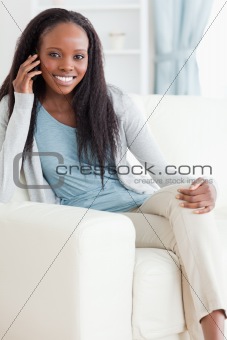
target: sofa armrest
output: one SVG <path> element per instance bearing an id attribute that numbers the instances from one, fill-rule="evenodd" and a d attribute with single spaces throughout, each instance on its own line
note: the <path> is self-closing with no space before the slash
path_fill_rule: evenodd
<path id="1" fill-rule="evenodd" d="M 39 203 L 24 202 L 16 203 L 0 204 L 0 319 L 0 333 L 1 339 L 6 332 L 5 340 L 10 339 L 36 340 L 40 339 L 95 340 L 131 340 L 132 285 L 135 254 L 135 231 L 131 220 L 125 216 L 119 214 L 79 208 Z"/>

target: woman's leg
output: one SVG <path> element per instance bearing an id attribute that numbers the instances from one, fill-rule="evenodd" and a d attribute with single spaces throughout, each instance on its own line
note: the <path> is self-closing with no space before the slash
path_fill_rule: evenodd
<path id="1" fill-rule="evenodd" d="M 182 266 L 183 294 L 186 320 L 190 335 L 193 340 L 202 340 L 202 335 L 201 328 L 198 322 L 202 319 L 203 332 L 207 338 L 206 331 L 208 328 L 206 320 L 213 320 L 213 325 L 210 321 L 209 324 L 214 329 L 218 329 L 220 335 L 223 331 L 223 323 L 220 317 L 215 319 L 212 315 L 213 311 L 225 309 L 224 300 L 224 293 L 222 277 L 222 254 L 217 229 L 214 218 L 213 213 L 201 214 L 202 215 L 193 214 L 193 210 L 180 207 L 179 202 L 175 197 L 177 194 L 177 190 L 180 186 L 173 185 L 164 188 L 155 193 L 152 197 L 141 206 L 137 211 L 143 214 L 152 214 L 162 216 L 168 219 L 176 242 L 176 246 L 173 241 L 170 247 L 178 256 Z M 164 240 L 162 241 L 162 235 L 160 235 L 161 241 L 159 242 L 164 244 Z M 136 214 L 126 213 L 129 217 Z"/>
<path id="2" fill-rule="evenodd" d="M 176 240 L 169 222 L 165 217 L 149 214 L 144 214 L 132 212 L 123 213 L 131 219 L 135 227 L 136 235 L 136 248 L 148 248 L 150 247 L 155 248 L 166 249 L 171 251 L 175 253 L 179 259 L 181 267 L 178 269 L 182 271 L 183 302 L 184 300 L 185 317 L 187 328 L 189 332 L 191 339 L 195 340 L 199 340 L 203 339 L 203 333 L 200 325 L 196 317 L 196 313 L 189 285 L 186 279 L 186 275 L 185 270 L 180 257 L 178 248 L 176 242 Z"/>

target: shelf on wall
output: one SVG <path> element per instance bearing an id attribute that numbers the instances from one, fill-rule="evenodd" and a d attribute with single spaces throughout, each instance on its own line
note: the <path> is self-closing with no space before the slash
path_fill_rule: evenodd
<path id="1" fill-rule="evenodd" d="M 104 52 L 104 54 L 109 55 L 139 55 L 141 52 L 141 50 L 137 49 L 122 49 L 118 50 L 110 49 L 105 49 Z"/>
<path id="2" fill-rule="evenodd" d="M 81 11 L 96 11 L 115 10 L 136 10 L 140 9 L 140 8 L 139 4 L 121 4 L 117 5 L 105 5 L 95 6 L 89 5 L 85 6 L 67 5 L 63 5 L 55 6 L 57 5 L 43 6 L 39 6 L 39 10 L 41 11 L 45 10 L 49 8 L 63 8 L 68 10 Z"/>

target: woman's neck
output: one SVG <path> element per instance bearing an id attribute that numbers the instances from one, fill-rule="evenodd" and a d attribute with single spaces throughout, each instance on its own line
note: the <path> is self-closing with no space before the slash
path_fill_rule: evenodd
<path id="1" fill-rule="evenodd" d="M 76 127 L 76 116 L 73 108 L 71 104 L 72 102 L 72 95 L 51 95 L 51 96 L 46 94 L 43 99 L 39 100 L 47 112 L 60 122 L 66 125 L 68 125 L 72 127 Z"/>
<path id="2" fill-rule="evenodd" d="M 70 111 L 72 108 L 72 103 L 73 95 L 72 93 L 66 94 L 59 94 L 55 92 L 48 88 L 44 89 L 46 90 L 44 95 L 43 98 L 41 98 L 40 102 L 45 105 L 52 108 L 52 110 L 56 110 L 58 112 L 66 111 Z"/>

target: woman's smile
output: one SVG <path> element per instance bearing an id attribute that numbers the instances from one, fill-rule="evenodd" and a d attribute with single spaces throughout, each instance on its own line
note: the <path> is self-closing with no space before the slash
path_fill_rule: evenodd
<path id="1" fill-rule="evenodd" d="M 61 76 L 53 75 L 53 76 L 58 84 L 66 86 L 73 84 L 73 83 L 76 78 L 76 76 Z"/>

